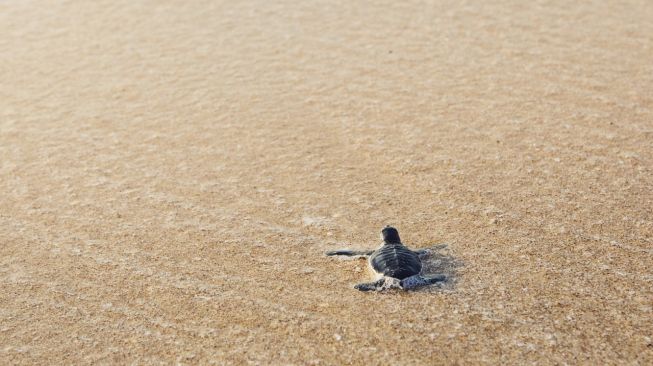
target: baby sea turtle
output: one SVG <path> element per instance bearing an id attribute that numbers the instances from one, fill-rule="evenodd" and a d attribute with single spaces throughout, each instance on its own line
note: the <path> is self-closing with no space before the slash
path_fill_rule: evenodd
<path id="1" fill-rule="evenodd" d="M 406 290 L 441 282 L 446 280 L 446 276 L 441 274 L 427 277 L 420 275 L 422 267 L 421 258 L 428 253 L 426 250 L 421 250 L 413 251 L 404 246 L 401 242 L 397 229 L 387 226 L 381 232 L 383 243 L 379 249 L 375 250 L 364 251 L 342 250 L 330 251 L 325 254 L 328 256 L 334 256 L 338 255 L 349 256 L 358 256 L 367 257 L 370 266 L 377 278 L 375 282 L 357 284 L 355 288 L 361 291 L 377 291 L 392 288 L 398 288 Z"/>

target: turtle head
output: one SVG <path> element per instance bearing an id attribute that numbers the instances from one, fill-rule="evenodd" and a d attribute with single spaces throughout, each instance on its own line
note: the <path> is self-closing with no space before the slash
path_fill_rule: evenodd
<path id="1" fill-rule="evenodd" d="M 398 232 L 395 228 L 390 226 L 386 226 L 386 227 L 382 229 L 381 234 L 384 243 L 388 244 L 397 243 L 401 243 L 401 241 Z"/>

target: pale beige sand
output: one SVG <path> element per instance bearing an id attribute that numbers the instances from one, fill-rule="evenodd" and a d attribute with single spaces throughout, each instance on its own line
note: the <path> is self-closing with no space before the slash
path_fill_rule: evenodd
<path id="1" fill-rule="evenodd" d="M 0 1 L 0 364 L 160 363 L 217 364 L 368 364 L 521 363 L 649 364 L 653 363 L 653 12 L 651 1 L 537 1 L 340 2 L 90 1 L 12 1 Z M 377 294 L 358 293 L 351 286 L 367 279 L 363 262 L 325 258 L 323 251 L 343 247 L 374 248 L 382 225 L 397 225 L 406 243 L 416 248 L 448 242 L 448 252 L 462 263 L 452 290 Z"/>

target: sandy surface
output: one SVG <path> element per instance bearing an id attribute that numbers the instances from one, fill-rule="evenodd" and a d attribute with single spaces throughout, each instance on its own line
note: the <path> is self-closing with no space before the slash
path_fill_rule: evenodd
<path id="1" fill-rule="evenodd" d="M 649 1 L 535 1 L 356 2 L 72 1 L 1 1 L 0 5 L 0 364 L 82 364 L 86 363 L 294 364 L 593 363 L 652 364 L 653 355 L 653 7 Z M 368 279 L 363 261 L 326 258 L 322 252 L 339 248 L 374 248 L 384 224 L 397 225 L 406 244 L 419 248 L 446 243 L 440 254 L 456 263 L 449 288 L 405 293 L 362 294 L 351 287 Z"/>

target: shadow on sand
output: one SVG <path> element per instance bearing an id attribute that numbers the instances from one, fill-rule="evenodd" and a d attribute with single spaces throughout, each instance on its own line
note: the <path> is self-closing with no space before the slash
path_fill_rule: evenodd
<path id="1" fill-rule="evenodd" d="M 426 291 L 439 291 L 444 290 L 449 291 L 453 290 L 458 280 L 458 268 L 463 266 L 463 262 L 454 258 L 449 249 L 447 244 L 437 244 L 433 246 L 422 248 L 428 252 L 422 257 L 422 269 L 421 274 L 425 277 L 432 276 L 438 274 L 443 274 L 447 276 L 446 280 L 436 285 L 425 288 Z"/>

